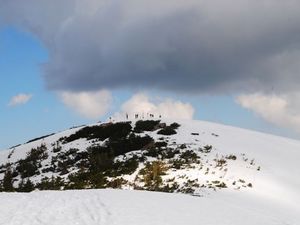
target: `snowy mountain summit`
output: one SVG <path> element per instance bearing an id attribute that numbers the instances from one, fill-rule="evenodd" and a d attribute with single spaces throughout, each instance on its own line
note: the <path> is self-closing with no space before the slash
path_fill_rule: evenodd
<path id="1" fill-rule="evenodd" d="M 23 144 L 0 152 L 0 182 L 1 190 L 5 192 L 15 191 L 26 192 L 37 190 L 101 189 L 106 188 L 137 190 L 146 190 L 173 193 L 183 193 L 191 195 L 204 197 L 206 202 L 210 199 L 221 199 L 219 203 L 221 208 L 226 200 L 224 207 L 233 207 L 225 204 L 252 204 L 250 207 L 272 209 L 269 214 L 274 215 L 286 210 L 285 217 L 290 219 L 280 223 L 280 218 L 271 224 L 294 224 L 300 211 L 299 205 L 300 199 L 300 182 L 298 178 L 300 173 L 300 141 L 270 135 L 252 131 L 202 121 L 140 120 L 101 123 L 69 129 L 69 130 L 35 139 Z"/>
<path id="2" fill-rule="evenodd" d="M 284 201 L 294 201 L 295 194 L 299 194 L 300 182 L 298 178 L 300 171 L 300 141 L 293 140 L 227 126 L 199 121 L 136 120 L 102 123 L 74 128 L 63 132 L 46 136 L 32 140 L 25 144 L 0 152 L 0 177 L 2 190 L 6 191 L 15 190 L 19 191 L 67 189 L 112 188 L 146 190 L 168 192 L 179 192 L 202 196 L 208 193 L 225 189 L 251 192 L 274 198 L 280 198 L 284 195 Z"/>

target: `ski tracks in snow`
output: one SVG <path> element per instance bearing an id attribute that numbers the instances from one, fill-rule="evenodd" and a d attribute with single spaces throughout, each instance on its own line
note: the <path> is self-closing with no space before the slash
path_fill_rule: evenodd
<path id="1" fill-rule="evenodd" d="M 9 207 L 1 209 L 2 215 L 6 217 L 0 219 L 0 225 L 49 225 L 49 221 L 51 221 L 51 225 L 104 225 L 114 225 L 112 214 L 105 203 L 101 199 L 99 195 L 95 195 L 92 197 L 81 197 L 86 194 L 83 192 L 77 192 L 77 195 L 69 196 L 67 192 L 66 195 L 59 195 L 59 198 L 53 198 L 53 192 L 44 192 L 41 199 L 41 193 L 31 193 L 31 196 L 28 195 L 12 194 L 9 204 Z"/>
<path id="2" fill-rule="evenodd" d="M 181 225 L 185 224 L 194 225 L 204 224 L 215 225 L 221 224 L 226 225 L 298 225 L 300 220 L 299 208 L 293 209 L 283 205 L 278 205 L 276 201 L 270 202 L 261 197 L 244 193 L 229 192 L 219 193 L 213 196 L 200 198 L 179 194 L 172 194 L 136 191 L 104 190 L 83 190 L 81 191 L 44 191 L 28 193 L 0 193 L 1 204 L 0 205 L 0 225 L 141 225 Z"/>

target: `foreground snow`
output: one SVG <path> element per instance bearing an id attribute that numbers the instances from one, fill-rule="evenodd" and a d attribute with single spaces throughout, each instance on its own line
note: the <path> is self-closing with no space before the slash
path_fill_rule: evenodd
<path id="1" fill-rule="evenodd" d="M 169 194 L 149 192 L 112 190 L 85 190 L 81 191 L 41 192 L 35 192 L 27 194 L 13 193 L 0 193 L 1 202 L 0 207 L 0 224 L 7 225 L 98 225 L 180 225 L 186 224 L 193 225 L 203 224 L 208 225 L 269 225 L 295 225 L 300 223 L 300 213 L 299 209 L 292 208 L 272 202 L 268 202 L 261 198 L 257 198 L 248 194 L 230 191 L 219 194 L 203 197 L 195 197 L 179 194 Z"/>

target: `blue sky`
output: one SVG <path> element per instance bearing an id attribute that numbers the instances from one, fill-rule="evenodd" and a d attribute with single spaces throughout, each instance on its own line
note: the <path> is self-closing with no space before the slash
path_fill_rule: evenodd
<path id="1" fill-rule="evenodd" d="M 92 123 L 96 119 L 88 119 L 81 116 L 64 105 L 55 92 L 47 89 L 43 77 L 43 73 L 40 66 L 48 60 L 48 51 L 37 38 L 32 35 L 14 27 L 7 26 L 1 29 L 0 34 L 0 63 L 1 85 L 0 110 L 1 125 L 0 130 L 0 150 L 24 142 L 29 139 L 66 129 L 72 126 L 83 124 Z M 261 119 L 252 112 L 243 108 L 235 102 L 234 96 L 226 95 L 211 95 L 207 94 L 203 95 L 175 94 L 163 92 L 155 92 L 155 96 L 166 97 L 176 99 L 185 102 L 191 103 L 195 110 L 194 118 L 199 119 L 218 122 L 251 129 L 289 136 L 296 136 L 291 132 L 282 128 L 278 128 L 268 123 Z M 123 102 L 130 98 L 133 93 L 130 89 L 116 89 L 112 93 L 114 99 L 113 104 L 108 112 L 99 119 L 104 119 L 109 115 L 118 111 Z M 20 93 L 29 93 L 33 95 L 32 99 L 25 104 L 9 108 L 8 104 L 11 98 Z"/>
<path id="2" fill-rule="evenodd" d="M 40 42 L 31 35 L 15 29 L 10 26 L 0 31 L 0 75 L 2 73 L 0 106 L 1 126 L 0 131 L 1 141 L 0 148 L 2 149 L 23 142 L 28 139 L 41 135 L 64 129 L 75 124 L 86 122 L 86 120 L 82 119 L 74 114 L 69 112 L 57 99 L 55 95 L 45 89 L 40 68 L 40 65 L 47 60 L 47 52 Z M 27 104 L 9 108 L 8 104 L 11 98 L 20 93 L 29 93 L 33 94 L 33 98 Z"/>

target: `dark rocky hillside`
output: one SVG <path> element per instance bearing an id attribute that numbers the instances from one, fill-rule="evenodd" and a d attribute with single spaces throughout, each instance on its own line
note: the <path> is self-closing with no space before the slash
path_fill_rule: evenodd
<path id="1" fill-rule="evenodd" d="M 163 122 L 159 120 L 140 120 L 98 124 L 76 128 L 57 134 L 53 134 L 32 140 L 23 145 L 10 149 L 4 162 L 0 167 L 0 191 L 14 191 L 27 192 L 35 189 L 42 190 L 56 190 L 102 188 L 110 188 L 131 189 L 198 194 L 205 190 L 217 190 L 225 188 L 241 189 L 254 187 L 250 180 L 233 176 L 229 179 L 227 175 L 235 164 L 241 165 L 245 168 L 259 172 L 261 168 L 256 163 L 254 159 L 248 159 L 245 154 L 238 155 L 230 154 L 219 154 L 215 148 L 209 143 L 201 143 L 198 132 L 184 131 L 184 135 L 193 141 L 188 142 L 184 141 L 180 133 L 183 128 L 176 122 Z M 218 138 L 217 134 L 212 133 L 211 137 Z"/>

